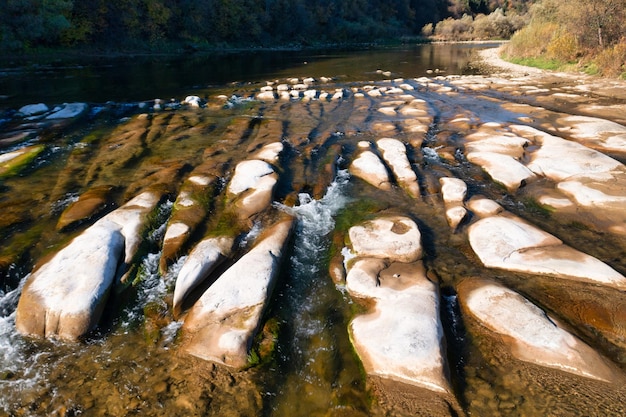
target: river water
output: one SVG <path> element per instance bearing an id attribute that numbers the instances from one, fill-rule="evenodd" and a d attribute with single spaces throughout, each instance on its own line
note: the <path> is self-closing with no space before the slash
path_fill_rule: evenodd
<path id="1" fill-rule="evenodd" d="M 601 382 L 518 361 L 460 312 L 454 287 L 466 277 L 492 278 L 520 292 L 565 323 L 567 328 L 607 358 L 623 376 L 626 365 L 626 304 L 622 292 L 603 287 L 484 268 L 469 247 L 464 231 L 450 231 L 435 184 L 440 176 L 455 176 L 467 182 L 470 195 L 483 194 L 576 248 L 606 262 L 626 274 L 626 246 L 622 237 L 594 228 L 594 220 L 555 216 L 532 203 L 532 187 L 511 194 L 458 154 L 462 135 L 453 125 L 461 114 L 476 123 L 509 122 L 518 115 L 502 109 L 501 103 L 523 99 L 499 90 L 483 95 L 454 91 L 442 76 L 478 73 L 471 63 L 480 45 L 423 45 L 385 49 L 252 52 L 211 56 L 161 57 L 8 65 L 0 71 L 0 107 L 8 118 L 21 105 L 43 102 L 49 105 L 77 101 L 91 103 L 88 119 L 45 137 L 45 151 L 19 175 L 0 181 L 0 414 L 20 416 L 60 415 L 129 416 L 409 416 L 413 415 L 542 416 L 617 416 L 626 414 L 625 385 Z M 170 314 L 173 287 L 185 253 L 164 274 L 159 273 L 160 244 L 183 176 L 204 162 L 206 154 L 228 168 L 249 155 L 267 136 L 289 145 L 280 160 L 280 178 L 272 210 L 288 212 L 296 218 L 296 230 L 262 325 L 259 358 L 247 369 L 238 372 L 191 357 L 179 349 L 180 322 Z M 444 325 L 453 398 L 440 399 L 422 390 L 367 377 L 350 343 L 347 327 L 352 317 L 367 308 L 355 302 L 329 274 L 329 261 L 340 248 L 346 228 L 378 212 L 405 214 L 416 220 L 421 230 L 428 274 L 438 278 L 441 290 L 441 319 Z M 109 211 L 153 182 L 166 184 L 170 191 L 152 220 L 142 252 L 136 286 L 111 296 L 99 328 L 79 343 L 24 338 L 15 331 L 15 310 L 22 287 L 34 266 L 86 228 L 93 219 L 61 232 L 55 227 L 61 212 L 84 192 L 99 186 L 111 187 Z M 372 85 L 387 86 L 400 77 L 416 88 L 406 92 L 428 103 L 434 114 L 419 146 L 409 147 L 412 166 L 419 172 L 423 193 L 419 203 L 397 187 L 384 193 L 350 176 L 346 169 L 360 141 L 393 135 L 411 144 L 412 136 L 377 111 L 377 98 L 361 102 L 345 93 L 345 101 L 281 101 L 266 103 L 248 99 L 267 81 L 305 77 L 333 79 L 320 87 L 332 92 Z M 181 100 L 190 93 L 209 100 L 205 109 L 151 110 L 152 99 Z M 419 77 L 437 78 L 446 89 L 425 88 Z M 240 244 L 242 253 L 254 242 L 258 223 Z M 220 210 L 216 204 L 199 233 L 211 227 Z M 457 144 L 457 154 L 452 161 L 440 155 Z M 226 94 L 231 100 L 214 105 L 217 94 Z M 117 138 L 133 143 L 135 136 L 142 139 L 123 149 Z M 171 173 L 180 164 L 182 175 Z"/>

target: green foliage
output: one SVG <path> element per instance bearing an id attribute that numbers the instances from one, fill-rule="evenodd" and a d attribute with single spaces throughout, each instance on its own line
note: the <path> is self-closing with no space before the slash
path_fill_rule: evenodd
<path id="1" fill-rule="evenodd" d="M 367 42 L 420 35 L 422 27 L 428 23 L 432 24 L 450 15 L 447 0 L 263 0 L 6 0 L 0 10 L 0 46 L 5 50 L 29 50 L 41 47 L 57 47 L 61 46 L 111 48 L 119 49 L 160 48 L 164 43 L 223 46 L 270 46 L 278 44 L 291 44 L 308 45 L 333 42 Z M 486 0 L 468 0 L 467 7 L 473 12 L 486 11 L 491 7 Z"/>
<path id="2" fill-rule="evenodd" d="M 68 17 L 73 5 L 73 0 L 6 0 L 0 10 L 0 47 L 10 50 L 28 49 L 37 46 L 49 46 L 58 44 L 62 30 L 69 28 L 70 24 Z"/>

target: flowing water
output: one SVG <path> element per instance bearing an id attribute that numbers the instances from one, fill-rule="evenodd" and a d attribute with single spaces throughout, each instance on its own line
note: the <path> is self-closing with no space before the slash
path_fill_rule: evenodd
<path id="1" fill-rule="evenodd" d="M 484 195 L 585 253 L 595 256 L 625 275 L 626 244 L 621 236 L 607 232 L 601 220 L 588 213 L 553 215 L 533 202 L 534 190 L 546 185 L 546 180 L 512 193 L 494 182 L 478 167 L 465 160 L 462 147 L 463 132 L 455 123 L 463 115 L 473 124 L 519 122 L 521 114 L 504 108 L 507 102 L 546 104 L 502 90 L 463 92 L 440 75 L 474 73 L 470 45 L 430 45 L 381 50 L 261 53 L 225 56 L 147 59 L 6 67 L 0 75 L 0 107 L 10 109 L 43 101 L 50 105 L 79 100 L 91 103 L 91 113 L 82 121 L 41 139 L 46 149 L 24 170 L 0 183 L 0 415 L 31 416 L 55 415 L 134 416 L 408 416 L 412 415 L 543 416 L 618 416 L 626 414 L 626 304 L 622 291 L 576 282 L 484 268 L 470 248 L 464 228 L 454 231 L 448 226 L 436 183 L 441 176 L 455 176 L 467 182 L 470 195 Z M 184 177 L 207 160 L 214 161 L 223 173 L 212 197 L 220 196 L 235 164 L 268 142 L 281 141 L 285 147 L 279 162 L 280 178 L 271 210 L 291 214 L 296 220 L 295 231 L 261 327 L 249 368 L 237 372 L 190 356 L 180 349 L 182 320 L 176 320 L 171 313 L 173 287 L 186 253 L 160 274 L 161 243 Z M 432 393 L 366 376 L 348 337 L 348 322 L 369 307 L 355 302 L 329 274 L 329 267 L 341 251 L 348 227 L 379 213 L 403 214 L 417 221 L 422 235 L 425 266 L 441 287 L 440 315 L 444 327 L 453 399 L 439 399 Z M 21 290 L 33 268 L 103 214 L 155 183 L 167 188 L 167 197 L 152 216 L 137 264 L 138 273 L 134 285 L 112 292 L 99 327 L 80 343 L 24 338 L 15 329 L 15 312 Z M 461 314 L 455 288 L 466 277 L 490 278 L 518 291 L 557 318 L 569 330 L 610 360 L 623 379 L 613 385 L 518 361 L 484 329 Z M 383 192 L 348 174 L 346 169 L 362 140 L 373 141 L 384 136 L 399 137 L 407 145 L 412 166 L 418 174 L 423 196 L 414 200 L 398 187 Z M 387 117 L 377 110 L 398 97 L 355 99 L 351 92 L 369 85 L 390 88 L 400 76 L 415 88 L 404 94 L 427 102 L 433 112 L 418 141 L 402 120 Z M 342 100 L 295 100 L 266 103 L 250 99 L 269 80 L 303 77 L 334 77 L 318 89 L 345 92 Z M 62 212 L 86 191 L 99 187 L 111 189 L 104 212 L 60 232 L 55 226 Z M 182 97 L 191 93 L 210 98 L 206 109 L 175 107 L 157 112 L 141 103 L 157 98 Z M 250 248 L 265 225 L 260 217 L 239 240 L 237 257 Z M 220 215 L 219 197 L 214 199 L 208 216 L 190 240 L 197 242 Z M 553 109 L 575 112 L 576 106 L 549 102 Z M 226 94 L 231 100 L 214 103 L 217 94 Z M 433 86 L 415 78 L 429 76 Z M 626 104 L 614 98 L 610 105 Z M 0 120 L 0 130 L 10 125 Z"/>

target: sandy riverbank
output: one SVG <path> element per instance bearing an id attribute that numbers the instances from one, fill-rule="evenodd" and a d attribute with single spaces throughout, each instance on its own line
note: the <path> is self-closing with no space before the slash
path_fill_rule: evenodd
<path id="1" fill-rule="evenodd" d="M 512 75 L 544 75 L 548 73 L 548 71 L 537 68 L 520 65 L 505 61 L 500 57 L 500 53 L 502 46 L 501 47 L 484 49 L 479 51 L 479 55 L 485 65 L 494 68 L 496 72 L 500 70 Z"/>

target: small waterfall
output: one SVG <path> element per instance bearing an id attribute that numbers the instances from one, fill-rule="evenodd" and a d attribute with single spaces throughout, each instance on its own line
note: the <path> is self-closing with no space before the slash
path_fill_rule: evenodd
<path id="1" fill-rule="evenodd" d="M 347 350 L 341 348 L 347 340 L 343 298 L 322 268 L 326 267 L 325 261 L 329 243 L 328 235 L 334 228 L 334 217 L 349 201 L 346 191 L 349 180 L 348 171 L 340 171 L 322 199 L 314 200 L 307 194 L 299 194 L 299 205 L 292 208 L 283 206 L 279 207 L 297 218 L 297 227 L 286 285 L 279 291 L 278 314 L 283 324 L 278 350 L 280 356 L 278 360 L 279 384 L 274 392 L 268 393 L 273 409 L 273 415 L 281 416 L 314 414 L 312 410 L 322 412 L 342 406 L 342 393 L 338 392 L 338 386 L 350 386 L 352 381 L 346 381 L 353 368 L 339 352 Z M 350 375 L 358 375 L 358 370 Z"/>

